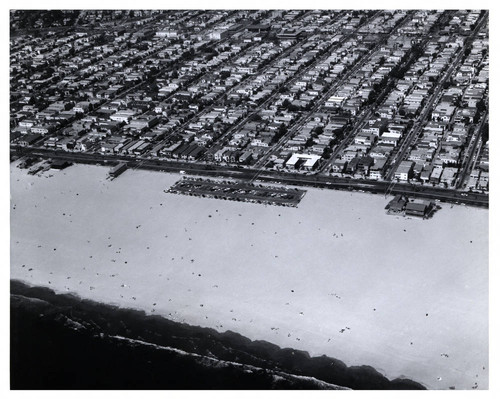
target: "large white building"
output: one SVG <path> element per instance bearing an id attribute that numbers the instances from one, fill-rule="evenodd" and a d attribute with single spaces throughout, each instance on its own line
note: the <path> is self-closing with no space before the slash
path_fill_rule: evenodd
<path id="1" fill-rule="evenodd" d="M 296 168 L 299 161 L 304 162 L 299 166 L 307 170 L 311 170 L 315 168 L 319 162 L 321 156 L 313 154 L 302 154 L 294 153 L 286 163 L 285 167 L 290 169 L 292 168 Z"/>

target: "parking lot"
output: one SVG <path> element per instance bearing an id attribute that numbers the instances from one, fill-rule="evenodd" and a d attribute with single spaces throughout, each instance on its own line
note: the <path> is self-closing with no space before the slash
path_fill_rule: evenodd
<path id="1" fill-rule="evenodd" d="M 209 180 L 207 179 L 185 178 L 175 183 L 167 192 L 179 194 L 206 197 L 227 200 L 240 201 L 264 204 L 296 207 L 305 194 L 305 190 L 282 188 L 258 185 L 242 182 Z"/>

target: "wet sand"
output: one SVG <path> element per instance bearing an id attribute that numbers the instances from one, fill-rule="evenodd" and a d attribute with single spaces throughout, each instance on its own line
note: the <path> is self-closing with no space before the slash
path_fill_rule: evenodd
<path id="1" fill-rule="evenodd" d="M 368 194 L 309 189 L 298 208 L 286 208 L 167 194 L 162 192 L 182 176 L 144 171 L 128 171 L 114 181 L 106 180 L 107 167 L 77 165 L 62 171 L 49 171 L 40 176 L 29 176 L 26 171 L 11 166 L 11 278 L 100 301 L 140 309 L 191 324 L 238 332 L 252 339 L 264 339 L 281 346 L 306 350 L 313 355 L 326 354 L 344 361 L 348 365 L 371 365 L 389 378 L 408 377 L 432 389 L 459 389 L 488 389 L 488 210 L 445 204 L 430 221 L 385 215 L 384 207 L 390 199 Z"/>

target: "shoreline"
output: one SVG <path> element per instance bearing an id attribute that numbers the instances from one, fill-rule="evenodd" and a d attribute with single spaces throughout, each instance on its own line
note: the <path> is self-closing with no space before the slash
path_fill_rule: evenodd
<path id="1" fill-rule="evenodd" d="M 163 193 L 179 176 L 130 170 L 112 182 L 105 179 L 106 169 L 93 166 L 75 165 L 48 178 L 27 175 L 22 171 L 11 167 L 11 277 L 64 292 L 74 292 L 84 297 L 141 309 L 150 314 L 160 314 L 173 320 L 213 328 L 218 331 L 233 330 L 254 340 L 263 339 L 283 347 L 295 347 L 316 356 L 324 353 L 353 364 L 369 364 L 392 379 L 406 374 L 432 389 L 469 388 L 480 374 L 480 390 L 487 386 L 487 371 L 480 369 L 487 364 L 487 255 L 487 211 L 474 208 L 444 206 L 433 218 L 425 221 L 385 215 L 386 200 L 377 195 L 310 189 L 298 208 L 264 207 L 252 204 L 170 195 Z M 477 355 L 472 359 L 462 352 L 465 343 Z M 449 354 L 461 366 L 450 369 L 451 360 L 443 357 L 441 353 Z M 441 247 L 436 248 L 435 237 L 440 237 Z"/>
<path id="2" fill-rule="evenodd" d="M 282 348 L 265 341 L 254 341 L 231 331 L 219 332 L 215 330 L 171 321 L 159 316 L 147 315 L 144 311 L 118 307 L 76 297 L 70 294 L 59 294 L 47 288 L 30 286 L 18 281 L 11 281 L 11 315 L 15 349 L 27 339 L 19 327 L 27 317 L 31 322 L 32 333 L 48 327 L 55 330 L 63 328 L 70 334 L 82 334 L 111 348 L 123 343 L 153 351 L 161 351 L 189 358 L 197 367 L 201 363 L 216 373 L 229 367 L 251 374 L 271 374 L 284 385 L 265 383 L 256 389 L 426 389 L 419 384 L 407 379 L 389 380 L 369 366 L 348 367 L 339 360 L 323 356 L 311 357 L 308 353 L 290 348 Z M 23 389 L 23 384 L 36 384 L 42 384 L 37 389 L 88 389 L 84 386 L 71 386 L 72 382 L 58 380 L 57 376 L 43 386 L 43 381 L 27 382 L 20 376 L 26 373 L 22 365 L 22 356 L 16 350 L 12 354 L 15 367 L 11 371 L 12 389 Z M 137 379 L 135 388 L 131 382 L 122 382 L 130 389 L 152 388 L 163 389 L 205 389 L 203 374 L 191 381 L 192 386 L 161 385 L 152 387 Z M 52 373 L 59 367 L 77 367 L 84 377 L 86 365 L 79 364 L 77 356 L 73 365 L 58 365 L 58 360 L 43 359 L 44 350 L 34 353 L 35 362 L 48 362 Z M 132 362 L 121 366 L 121 373 L 126 373 L 130 377 L 137 371 Z M 220 381 L 216 380 L 212 389 L 229 389 L 224 385 L 231 382 L 222 377 L 224 382 L 219 386 Z M 87 383 L 93 389 L 108 389 L 107 384 L 94 386 L 91 378 Z M 159 363 L 164 372 L 172 372 L 171 364 Z M 120 379 L 113 376 L 109 384 L 119 384 L 115 388 L 120 389 Z M 43 334 L 36 339 L 40 346 L 45 346 Z M 231 389 L 253 389 L 243 384 Z M 53 354 L 55 359 L 61 356 L 56 350 Z"/>

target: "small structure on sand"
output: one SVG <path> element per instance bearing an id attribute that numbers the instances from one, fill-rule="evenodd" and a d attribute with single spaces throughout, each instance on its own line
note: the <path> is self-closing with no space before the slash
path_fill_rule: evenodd
<path id="1" fill-rule="evenodd" d="M 125 162 L 121 162 L 116 165 L 109 171 L 109 175 L 111 178 L 115 178 L 122 174 L 127 168 L 127 164 Z"/>
<path id="2" fill-rule="evenodd" d="M 408 201 L 408 199 L 402 195 L 397 195 L 386 205 L 385 209 L 386 209 L 388 214 L 402 214 Z"/>
<path id="3" fill-rule="evenodd" d="M 61 170 L 73 164 L 71 162 L 63 160 L 55 160 L 51 163 L 50 168 L 52 169 L 54 169 Z"/>
<path id="4" fill-rule="evenodd" d="M 431 216 L 437 208 L 434 202 L 429 201 L 425 200 L 418 201 L 412 200 L 409 201 L 405 196 L 399 194 L 394 197 L 386 206 L 385 208 L 388 214 L 397 215 L 411 216 L 415 216 L 423 218 L 427 218 Z"/>
<path id="5" fill-rule="evenodd" d="M 405 210 L 405 215 L 408 216 L 415 216 L 424 218 L 428 217 L 433 210 L 434 208 L 433 204 L 429 201 L 422 201 L 420 202 L 411 202 L 407 203 Z"/>

